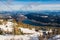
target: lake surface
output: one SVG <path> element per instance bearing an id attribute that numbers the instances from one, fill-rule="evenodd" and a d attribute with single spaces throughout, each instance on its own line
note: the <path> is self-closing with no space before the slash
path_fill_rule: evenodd
<path id="1" fill-rule="evenodd" d="M 23 23 L 32 25 L 37 26 L 46 26 L 46 25 L 34 22 L 33 22 L 28 19 L 25 20 L 21 22 L 23 22 Z"/>

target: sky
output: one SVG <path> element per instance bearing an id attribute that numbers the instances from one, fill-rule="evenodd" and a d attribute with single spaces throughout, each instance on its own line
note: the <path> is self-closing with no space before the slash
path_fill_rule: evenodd
<path id="1" fill-rule="evenodd" d="M 48 10 L 60 10 L 60 0 L 0 0 L 0 11 L 35 11 Z"/>
<path id="2" fill-rule="evenodd" d="M 10 0 L 13 1 L 30 1 L 28 2 L 33 1 L 33 2 L 40 1 L 46 1 L 44 2 L 49 1 L 60 1 L 60 0 Z M 8 1 L 6 0 L 0 0 L 3 1 Z"/>

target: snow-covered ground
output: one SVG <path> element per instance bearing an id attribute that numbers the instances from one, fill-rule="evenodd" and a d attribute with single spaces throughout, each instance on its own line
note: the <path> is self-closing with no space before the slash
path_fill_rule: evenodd
<path id="1" fill-rule="evenodd" d="M 34 30 L 31 30 L 27 28 L 18 28 L 21 29 L 22 32 L 25 33 L 32 33 L 28 35 L 29 34 L 21 35 L 0 35 L 0 40 L 39 40 L 38 36 L 39 38 L 39 33 Z M 3 31 L 7 31 L 8 30 L 10 32 L 14 31 L 12 30 L 13 28 L 13 23 L 12 22 L 8 22 L 5 24 L 0 25 L 0 27 Z"/>
<path id="2" fill-rule="evenodd" d="M 56 35 L 52 37 L 47 40 L 60 40 L 60 35 Z"/>
<path id="3" fill-rule="evenodd" d="M 8 22 L 5 24 L 0 25 L 1 30 L 5 31 L 9 30 L 7 31 L 11 32 L 13 31 L 13 23 L 12 22 Z"/>
<path id="4" fill-rule="evenodd" d="M 25 28 L 19 27 L 19 28 L 21 31 L 22 33 L 23 31 L 24 35 L 0 35 L 0 40 L 39 40 L 39 36 L 43 36 L 43 32 L 46 32 L 47 35 L 49 31 L 50 34 L 52 31 L 51 29 L 48 31 L 39 30 L 39 32 L 35 31 L 35 29 L 33 27 L 32 30 L 31 30 L 27 28 Z M 12 32 L 14 28 L 13 27 L 14 23 L 13 22 L 9 22 L 9 21 L 5 24 L 0 25 L 1 30 L 6 31 Z M 60 35 L 57 35 L 53 37 L 48 39 L 49 40 L 54 40 L 59 39 L 60 40 Z"/>
<path id="5" fill-rule="evenodd" d="M 31 30 L 27 28 L 20 28 L 23 33 L 32 33 L 32 34 L 37 32 L 35 30 Z"/>
<path id="6" fill-rule="evenodd" d="M 0 40 L 9 40 L 13 38 L 13 36 L 11 35 L 5 35 L 7 36 L 3 35 L 0 35 Z"/>
<path id="7" fill-rule="evenodd" d="M 39 40 L 38 37 L 39 36 L 33 35 L 14 35 L 16 36 L 12 35 L 0 35 L 0 40 L 14 40 L 12 39 L 17 40 Z"/>

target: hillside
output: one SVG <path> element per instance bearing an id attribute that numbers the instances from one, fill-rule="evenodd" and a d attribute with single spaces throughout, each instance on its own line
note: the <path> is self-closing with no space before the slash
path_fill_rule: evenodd
<path id="1" fill-rule="evenodd" d="M 53 16 L 55 15 L 47 14 L 43 14 L 39 13 L 41 14 L 33 13 L 31 13 L 24 16 L 27 16 L 28 19 L 33 20 L 33 22 L 44 24 L 54 26 L 60 26 L 60 20 L 59 22 L 60 18 L 58 15 Z"/>

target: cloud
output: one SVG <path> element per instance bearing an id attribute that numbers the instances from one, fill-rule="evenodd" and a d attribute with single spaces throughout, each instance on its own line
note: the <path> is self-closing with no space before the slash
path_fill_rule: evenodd
<path id="1" fill-rule="evenodd" d="M 26 4 L 22 3 L 18 4 L 19 3 L 15 4 L 17 3 L 9 4 L 10 5 L 6 4 L 0 2 L 1 7 L 0 5 L 0 11 L 18 11 L 16 10 L 20 11 L 18 10 L 29 11 L 35 11 L 48 10 L 60 10 L 60 4 L 45 4 L 33 3 L 34 4 L 30 3 L 24 3 Z"/>

